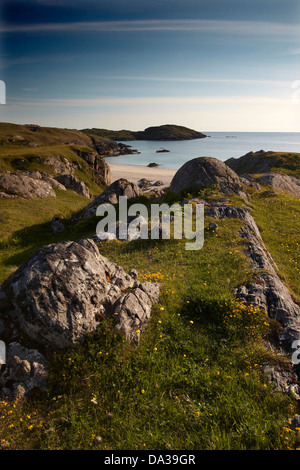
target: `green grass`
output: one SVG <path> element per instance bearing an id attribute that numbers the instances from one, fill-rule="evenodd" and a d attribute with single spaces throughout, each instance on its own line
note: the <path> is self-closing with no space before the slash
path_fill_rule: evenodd
<path id="1" fill-rule="evenodd" d="M 253 214 L 267 248 L 272 255 L 279 269 L 279 273 L 295 297 L 300 301 L 300 285 L 299 281 L 300 275 L 300 211 L 299 198 L 293 197 L 282 193 L 278 193 L 271 197 L 264 190 L 252 197 L 251 202 L 254 208 Z"/>
<path id="2" fill-rule="evenodd" d="M 100 253 L 127 269 L 135 268 L 139 271 L 141 280 L 159 281 L 162 287 L 160 303 L 154 306 L 150 323 L 137 345 L 129 344 L 122 335 L 113 333 L 114 317 L 103 322 L 95 335 L 88 336 L 84 344 L 56 354 L 51 362 L 48 389 L 43 392 L 36 392 L 24 403 L 0 403 L 0 441 L 10 449 L 82 449 L 131 450 L 260 449 L 279 449 L 294 448 L 299 445 L 297 435 L 286 431 L 286 420 L 298 410 L 291 396 L 277 392 L 266 380 L 262 372 L 266 364 L 290 364 L 290 359 L 277 354 L 266 347 L 265 340 L 279 328 L 276 322 L 269 321 L 264 312 L 244 307 L 234 301 L 234 288 L 251 280 L 250 262 L 243 252 L 243 242 L 239 235 L 240 221 L 232 219 L 218 221 L 219 232 L 206 231 L 204 247 L 198 251 L 185 251 L 184 240 L 159 241 L 99 242 Z M 94 218 L 79 230 L 91 230 Z M 101 437 L 101 442 L 94 441 L 97 436 Z M 43 245 L 44 239 L 35 242 Z M 210 219 L 206 218 L 206 228 Z"/>
<path id="3" fill-rule="evenodd" d="M 64 191 L 56 190 L 56 198 L 36 199 L 29 200 L 15 199 L 1 199 L 0 214 L 0 283 L 4 281 L 12 271 L 16 269 L 31 256 L 42 246 L 52 243 L 56 243 L 68 237 L 73 238 L 79 238 L 82 226 L 85 234 L 95 234 L 95 230 L 94 226 L 89 230 L 88 223 L 84 223 L 74 226 L 68 219 L 72 213 L 77 212 L 86 207 L 89 201 L 88 199 L 69 190 Z M 60 216 L 68 231 L 61 234 L 53 234 L 51 228 L 51 221 L 54 216 Z"/>

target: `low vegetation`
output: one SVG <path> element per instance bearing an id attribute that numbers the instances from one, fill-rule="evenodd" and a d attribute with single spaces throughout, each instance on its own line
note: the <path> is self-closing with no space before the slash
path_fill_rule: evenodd
<path id="1" fill-rule="evenodd" d="M 266 366 L 290 368 L 292 359 L 269 345 L 280 336 L 281 326 L 257 308 L 245 305 L 235 299 L 234 288 L 251 283 L 253 275 L 249 260 L 244 251 L 244 240 L 239 236 L 242 220 L 231 218 L 219 219 L 217 229 L 209 228 L 209 223 L 217 221 L 206 216 L 204 246 L 200 251 L 185 251 L 185 240 L 147 240 L 98 242 L 100 253 L 128 271 L 135 267 L 141 281 L 159 282 L 162 288 L 159 303 L 153 306 L 150 323 L 136 344 L 128 342 L 124 336 L 114 331 L 115 315 L 102 321 L 96 333 L 86 337 L 84 343 L 54 354 L 49 363 L 49 377 L 47 390 L 34 390 L 26 400 L 0 400 L 0 446 L 4 449 L 30 450 L 81 449 L 125 450 L 269 450 L 300 449 L 299 429 L 292 431 L 287 421 L 299 412 L 298 403 L 291 394 L 278 392 L 265 374 Z M 1 199 L 0 220 L 0 283 L 42 246 L 64 240 L 74 240 L 95 235 L 97 217 L 93 216 L 76 224 L 72 223 L 70 215 L 85 208 L 90 200 L 69 190 L 56 190 L 56 198 L 38 199 Z M 248 204 L 258 225 L 265 243 L 277 264 L 279 274 L 294 295 L 296 301 L 300 300 L 299 279 L 299 199 L 278 192 L 252 189 Z M 23 126 L 24 130 L 11 128 L 1 135 L 3 149 L 0 170 L 44 170 L 44 156 L 62 154 L 70 162 L 79 163 L 76 175 L 88 185 L 91 194 L 99 194 L 103 188 L 92 177 L 73 147 L 55 139 L 50 145 L 40 142 L 38 147 L 29 148 L 15 141 L 7 143 L 7 133 L 27 138 L 27 132 L 38 133 Z M 165 196 L 165 202 L 174 203 L 180 198 L 203 197 L 212 201 L 219 198 L 217 188 L 203 188 L 199 191 L 189 186 L 177 198 L 169 192 Z M 50 220 L 55 216 L 61 217 L 67 231 L 53 235 Z M 245 203 L 238 194 L 230 197 L 230 203 L 241 207 Z M 138 201 L 149 205 L 154 201 L 142 195 Z M 85 144 L 76 142 L 77 150 L 86 150 Z"/>
<path id="2" fill-rule="evenodd" d="M 205 245 L 201 251 L 185 251 L 184 240 L 156 241 L 139 240 L 128 242 L 99 242 L 100 253 L 127 269 L 134 267 L 139 271 L 141 280 L 149 280 L 161 283 L 162 291 L 159 304 L 154 306 L 149 326 L 136 345 L 128 343 L 123 336 L 113 333 L 114 317 L 102 323 L 96 334 L 87 338 L 84 344 L 54 355 L 50 367 L 50 380 L 46 391 L 33 393 L 25 402 L 0 402 L 0 437 L 2 446 L 11 449 L 173 449 L 280 449 L 297 448 L 299 444 L 298 433 L 289 431 L 286 420 L 298 411 L 294 397 L 277 392 L 263 373 L 266 364 L 288 364 L 290 359 L 277 354 L 266 346 L 268 339 L 280 330 L 277 324 L 267 318 L 265 313 L 236 302 L 233 293 L 235 287 L 250 281 L 252 276 L 249 261 L 243 251 L 243 242 L 239 235 L 240 221 L 232 219 L 220 220 L 218 231 L 208 230 L 208 217 L 205 224 Z M 17 265 L 40 245 L 61 239 L 64 235 L 46 235 L 32 246 L 31 242 L 45 225 L 37 226 L 38 217 L 32 213 L 28 235 L 16 244 L 19 251 Z M 95 228 L 95 217 L 76 228 L 71 226 L 65 238 L 90 236 Z M 10 244 L 2 251 L 4 264 L 9 258 Z M 31 239 L 29 234 L 35 225 L 37 230 Z M 8 240 L 17 236 L 13 232 Z"/>

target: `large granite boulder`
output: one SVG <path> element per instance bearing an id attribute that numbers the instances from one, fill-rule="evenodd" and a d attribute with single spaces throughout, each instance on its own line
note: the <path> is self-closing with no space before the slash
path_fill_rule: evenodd
<path id="1" fill-rule="evenodd" d="M 153 284 L 151 289 L 145 284 L 137 282 L 137 273 L 134 269 L 127 274 L 124 269 L 101 255 L 95 242 L 87 239 L 76 242 L 68 241 L 43 247 L 4 282 L 2 288 L 11 303 L 11 317 L 17 326 L 34 342 L 50 349 L 64 348 L 81 341 L 87 333 L 95 331 L 103 319 L 115 313 L 115 308 L 122 310 L 122 318 L 113 315 L 117 322 L 116 328 L 125 333 L 127 337 L 134 339 L 134 330 L 139 329 L 144 329 L 149 319 L 152 303 L 158 300 L 159 285 Z M 133 312 L 123 298 L 125 294 L 131 293 L 136 300 Z"/>
<path id="2" fill-rule="evenodd" d="M 239 176 L 224 163 L 216 158 L 210 157 L 199 157 L 186 162 L 176 173 L 173 178 L 171 183 L 170 190 L 175 193 L 179 193 L 183 188 L 192 187 L 195 189 L 217 185 L 221 193 L 242 193 L 242 186 Z"/>
<path id="3" fill-rule="evenodd" d="M 105 203 L 118 204 L 119 198 L 120 196 L 124 196 L 128 198 L 128 200 L 134 199 L 134 198 L 143 194 L 142 190 L 134 183 L 131 182 L 124 178 L 122 178 L 115 181 L 109 186 L 97 197 L 90 203 L 84 211 L 83 215 L 83 219 L 95 214 L 98 206 Z"/>

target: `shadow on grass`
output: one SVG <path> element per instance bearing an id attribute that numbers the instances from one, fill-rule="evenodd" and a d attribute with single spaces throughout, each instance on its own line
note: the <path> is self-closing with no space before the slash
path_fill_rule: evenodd
<path id="1" fill-rule="evenodd" d="M 34 254 L 39 249 L 48 244 L 57 243 L 68 240 L 78 240 L 81 238 L 86 238 L 91 237 L 95 234 L 96 218 L 89 218 L 91 219 L 75 225 L 69 220 L 62 220 L 67 230 L 61 233 L 53 234 L 51 227 L 51 222 L 47 222 L 30 226 L 15 232 L 6 240 L 0 242 L 0 249 L 2 252 L 6 252 L 7 256 L 3 259 L 2 264 L 5 266 L 18 266 L 24 262 Z"/>

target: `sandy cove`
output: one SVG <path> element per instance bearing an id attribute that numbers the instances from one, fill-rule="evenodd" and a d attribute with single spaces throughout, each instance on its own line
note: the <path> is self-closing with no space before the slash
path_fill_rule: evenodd
<path id="1" fill-rule="evenodd" d="M 159 180 L 164 183 L 162 187 L 170 186 L 171 181 L 173 177 L 177 171 L 176 169 L 172 169 L 157 167 L 147 167 L 136 165 L 112 164 L 109 163 L 109 159 L 105 160 L 109 165 L 111 172 L 112 177 L 112 181 L 124 178 L 136 184 L 140 179 L 145 178 L 149 180 L 154 183 Z"/>

